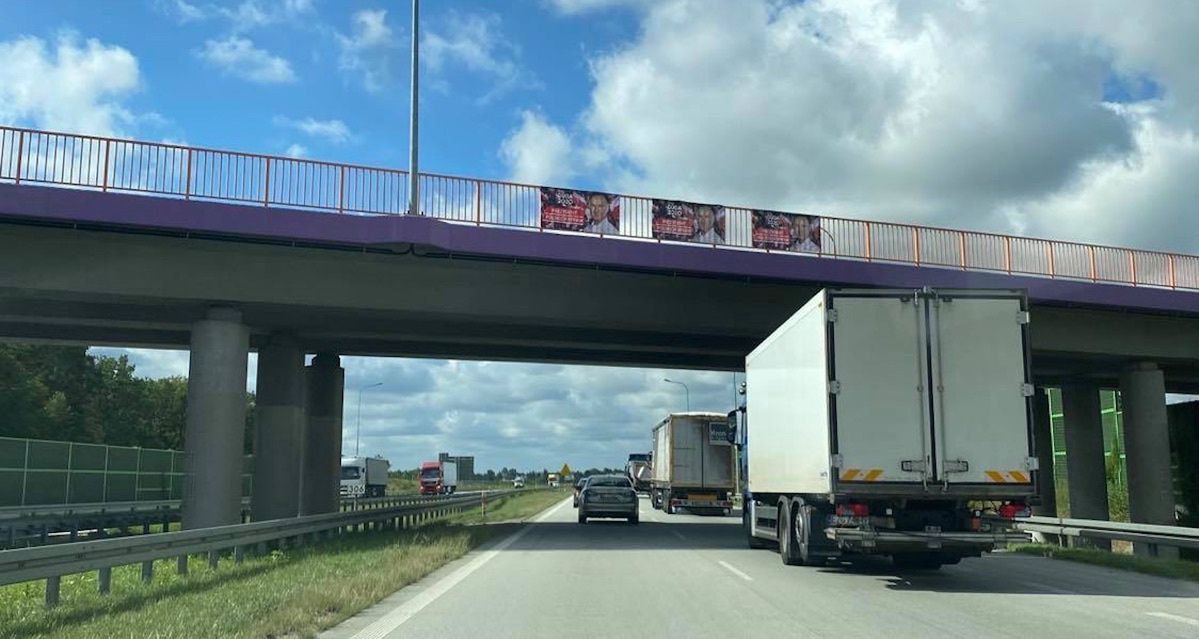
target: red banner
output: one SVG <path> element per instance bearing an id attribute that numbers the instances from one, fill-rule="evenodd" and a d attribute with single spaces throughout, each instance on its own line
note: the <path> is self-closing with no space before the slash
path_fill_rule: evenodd
<path id="1" fill-rule="evenodd" d="M 542 228 L 604 234 L 619 234 L 620 203 L 619 196 L 596 191 L 583 191 L 546 187 L 540 188 L 541 209 L 540 223 Z"/>
<path id="2" fill-rule="evenodd" d="M 752 212 L 752 247 L 797 252 L 821 252 L 820 218 L 815 216 L 756 210 Z"/>
<path id="3" fill-rule="evenodd" d="M 721 206 L 654 199 L 652 203 L 652 237 L 659 239 L 714 244 L 723 244 L 725 240 L 725 211 Z"/>

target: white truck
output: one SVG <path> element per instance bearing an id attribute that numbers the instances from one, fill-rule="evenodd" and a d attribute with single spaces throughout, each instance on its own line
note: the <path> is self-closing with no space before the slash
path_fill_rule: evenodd
<path id="1" fill-rule="evenodd" d="M 687 412 L 671 414 L 653 428 L 653 446 L 650 491 L 652 505 L 671 515 L 682 507 L 694 513 L 711 513 L 728 514 L 732 507 L 731 497 L 735 489 L 735 450 L 728 435 L 728 417 L 722 413 Z"/>
<path id="2" fill-rule="evenodd" d="M 1027 300 L 1018 290 L 924 290 L 822 290 L 746 357 L 745 406 L 729 415 L 730 428 L 736 428 L 746 476 L 743 521 L 750 547 L 775 546 L 788 565 L 813 564 L 848 553 L 890 555 L 897 567 L 935 569 L 1028 537 L 1011 529 L 1008 519 L 1025 514 L 1035 497 L 1034 476 L 1038 469 L 1032 446 Z"/>
<path id="3" fill-rule="evenodd" d="M 341 463 L 340 495 L 344 498 L 377 497 L 385 496 L 388 481 L 389 461 L 382 458 L 354 457 L 343 457 Z"/>

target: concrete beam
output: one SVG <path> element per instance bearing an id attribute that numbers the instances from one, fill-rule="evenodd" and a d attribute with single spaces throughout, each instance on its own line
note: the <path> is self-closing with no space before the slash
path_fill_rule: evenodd
<path id="1" fill-rule="evenodd" d="M 1070 516 L 1076 518 L 1102 520 L 1109 519 L 1100 397 L 1098 386 L 1086 383 L 1076 383 L 1062 386 L 1062 401 L 1065 424 L 1066 455 Z M 1103 540 L 1094 540 L 1093 545 L 1110 549 L 1110 542 Z"/>
<path id="2" fill-rule="evenodd" d="M 1171 470 L 1170 440 L 1165 400 L 1164 378 L 1161 370 L 1151 363 L 1140 363 L 1126 372 L 1121 378 L 1120 392 L 1122 401 L 1128 482 L 1130 520 L 1135 523 L 1174 525 L 1174 497 Z M 1178 548 L 1161 547 L 1156 550 L 1146 544 L 1134 543 L 1134 552 L 1139 555 L 1178 558 Z"/>
<path id="3" fill-rule="evenodd" d="M 294 338 L 284 335 L 273 335 L 259 348 L 257 373 L 255 459 L 251 515 L 255 521 L 293 517 L 299 513 L 301 470 L 305 421 L 304 398 L 304 353 Z"/>
<path id="4" fill-rule="evenodd" d="M 192 330 L 185 437 L 185 484 L 182 508 L 182 524 L 185 530 L 241 523 L 241 479 L 246 411 L 246 390 L 249 336 L 238 311 L 226 308 L 215 308 L 209 311 L 206 318 L 195 323 Z"/>
<path id="5" fill-rule="evenodd" d="M 336 354 L 318 353 L 306 371 L 305 407 L 306 411 L 306 430 L 304 438 L 300 504 L 300 515 L 307 515 L 336 512 L 339 502 L 340 469 L 344 391 L 344 371 Z"/>

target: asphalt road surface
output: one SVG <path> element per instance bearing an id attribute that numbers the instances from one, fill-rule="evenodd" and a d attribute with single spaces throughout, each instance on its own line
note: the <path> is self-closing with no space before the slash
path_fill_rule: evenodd
<path id="1" fill-rule="evenodd" d="M 1199 585 L 1061 561 L 1004 553 L 971 559 L 935 572 L 897 571 L 881 560 L 818 568 L 784 566 L 775 551 L 747 549 L 738 518 L 665 515 L 641 499 L 641 525 L 601 520 L 578 526 L 569 499 L 514 536 L 478 550 L 321 636 L 332 639 L 474 637 L 493 639 L 516 637 L 677 637 L 730 639 L 744 637 L 969 637 L 1054 637 L 1058 638 L 1199 637 Z"/>

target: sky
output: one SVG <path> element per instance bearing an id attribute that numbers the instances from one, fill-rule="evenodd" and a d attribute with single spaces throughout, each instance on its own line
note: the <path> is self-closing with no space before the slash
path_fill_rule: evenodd
<path id="1" fill-rule="evenodd" d="M 426 171 L 850 217 L 904 222 L 1194 253 L 1199 252 L 1199 73 L 1194 72 L 1194 44 L 1199 38 L 1199 4 L 1102 0 L 928 2 L 919 0 L 426 0 L 422 6 L 421 169 Z M 0 123 L 406 168 L 410 32 L 408 2 L 308 0 L 130 0 L 118 3 L 7 1 L 0 26 Z M 619 466 L 628 451 L 647 449 L 651 424 L 681 403 L 681 388 L 661 381 L 667 375 L 691 384 L 691 407 L 726 411 L 732 403 L 729 374 L 420 360 L 347 358 L 347 441 L 352 441 L 358 386 L 384 381 L 363 393 L 362 448 L 408 467 L 440 450 L 477 455 L 479 467 Z M 128 351 L 143 375 L 185 374 L 184 353 Z"/>

